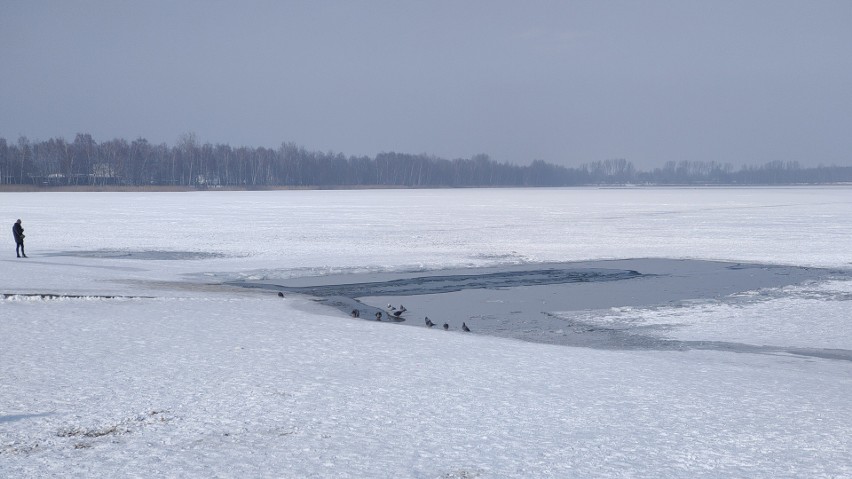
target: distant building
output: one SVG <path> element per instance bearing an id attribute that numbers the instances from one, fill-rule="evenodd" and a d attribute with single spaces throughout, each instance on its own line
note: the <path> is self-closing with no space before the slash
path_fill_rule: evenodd
<path id="1" fill-rule="evenodd" d="M 116 173 L 115 169 L 110 165 L 106 163 L 97 163 L 92 165 L 92 175 L 93 183 L 99 185 L 112 185 L 120 183 L 120 177 Z"/>
<path id="2" fill-rule="evenodd" d="M 109 164 L 105 163 L 97 163 L 92 165 L 92 176 L 95 178 L 112 178 L 116 177 L 115 171 Z"/>
<path id="3" fill-rule="evenodd" d="M 215 176 L 211 177 L 208 177 L 204 175 L 197 175 L 195 185 L 197 188 L 220 187 L 220 182 L 219 178 Z"/>

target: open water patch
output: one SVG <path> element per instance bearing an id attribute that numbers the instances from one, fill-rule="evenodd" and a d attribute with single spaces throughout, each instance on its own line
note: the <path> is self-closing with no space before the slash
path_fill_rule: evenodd
<path id="1" fill-rule="evenodd" d="M 454 274 L 425 274 L 418 276 L 390 280 L 336 284 L 325 284 L 301 286 L 292 286 L 264 283 L 241 282 L 241 286 L 279 289 L 293 293 L 322 297 L 340 296 L 354 298 L 373 296 L 406 296 L 439 294 L 479 289 L 494 289 L 587 282 L 602 282 L 635 279 L 643 275 L 633 270 L 623 270 L 574 268 L 548 268 L 486 273 Z"/>
<path id="2" fill-rule="evenodd" d="M 305 296 L 322 305 L 329 306 L 358 319 L 388 321 L 420 327 L 429 327 L 426 318 L 439 329 L 461 331 L 464 325 L 474 334 L 482 334 L 552 344 L 609 349 L 634 349 L 673 350 L 705 349 L 758 353 L 781 353 L 837 359 L 852 359 L 848 351 L 762 347 L 716 341 L 686 341 L 666 338 L 661 325 L 651 327 L 635 324 L 607 327 L 585 322 L 566 312 L 604 312 L 614 308 L 640 308 L 669 307 L 744 295 L 759 291 L 836 277 L 850 278 L 850 272 L 793 266 L 694 260 L 647 258 L 635 259 L 512 265 L 427 271 L 354 273 L 280 279 L 230 281 L 227 285 L 273 290 L 283 294 Z"/>

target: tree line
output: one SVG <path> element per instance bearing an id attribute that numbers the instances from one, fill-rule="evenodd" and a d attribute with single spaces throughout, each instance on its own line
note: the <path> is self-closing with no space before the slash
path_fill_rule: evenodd
<path id="1" fill-rule="evenodd" d="M 694 161 L 667 162 L 663 167 L 641 172 L 625 159 L 611 159 L 592 162 L 575 168 L 555 165 L 538 159 L 525 166 L 496 162 L 484 154 L 450 160 L 429 155 L 386 152 L 374 156 L 346 156 L 341 153 L 311 151 L 291 143 L 282 143 L 277 149 L 230 146 L 226 144 L 199 143 L 193 134 L 184 135 L 173 145 L 149 143 L 144 137 L 135 140 L 115 139 L 98 143 L 88 134 L 77 134 L 72 143 L 58 137 L 43 141 L 31 141 L 22 135 L 14 144 L 0 137 L 0 185 L 77 186 L 171 186 L 205 188 L 226 187 L 249 188 L 279 187 L 500 187 L 610 185 L 639 184 L 666 185 L 759 185 L 818 184 L 852 182 L 852 167 L 844 166 L 801 167 L 797 162 L 774 161 L 758 166 L 743 166 L 738 169 L 729 164 Z"/>

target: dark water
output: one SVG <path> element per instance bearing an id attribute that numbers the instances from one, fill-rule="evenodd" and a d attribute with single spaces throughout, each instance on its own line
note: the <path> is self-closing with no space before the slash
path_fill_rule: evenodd
<path id="1" fill-rule="evenodd" d="M 282 290 L 286 292 L 322 297 L 347 297 L 354 298 L 372 296 L 404 296 L 438 294 L 478 289 L 490 289 L 588 282 L 602 282 L 634 279 L 644 275 L 632 270 L 588 269 L 561 269 L 549 268 L 476 274 L 426 275 L 408 278 L 377 282 L 368 282 L 303 286 L 272 285 L 267 283 L 238 283 L 243 286 Z"/>

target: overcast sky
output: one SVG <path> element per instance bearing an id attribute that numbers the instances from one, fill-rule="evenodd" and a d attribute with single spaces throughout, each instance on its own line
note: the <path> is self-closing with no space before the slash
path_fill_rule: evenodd
<path id="1" fill-rule="evenodd" d="M 35 141 L 61 136 L 71 141 L 78 132 L 91 133 L 98 143 L 118 137 L 174 144 L 182 134 L 194 132 L 200 142 L 275 148 L 290 141 L 309 149 L 372 156 L 380 152 L 425 153 L 452 159 L 486 153 L 496 160 L 527 164 L 535 158 L 569 166 L 622 157 L 645 169 L 681 159 L 751 165 L 777 160 L 816 164 L 852 165 L 852 1 L 717 1 L 462 1 L 148 1 L 0 0 L 0 136 L 14 142 L 22 134 Z"/>

